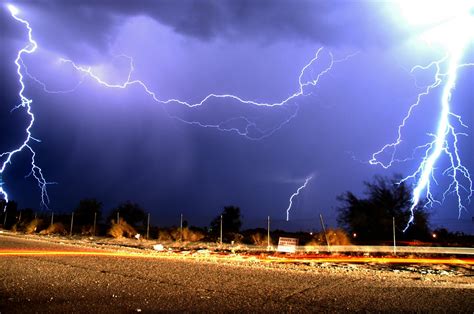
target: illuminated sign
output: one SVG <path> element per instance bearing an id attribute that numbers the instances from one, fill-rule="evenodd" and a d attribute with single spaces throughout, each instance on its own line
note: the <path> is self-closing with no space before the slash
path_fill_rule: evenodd
<path id="1" fill-rule="evenodd" d="M 298 239 L 296 238 L 292 238 L 280 237 L 279 240 L 277 251 L 280 252 L 295 253 L 297 245 L 298 245 Z"/>

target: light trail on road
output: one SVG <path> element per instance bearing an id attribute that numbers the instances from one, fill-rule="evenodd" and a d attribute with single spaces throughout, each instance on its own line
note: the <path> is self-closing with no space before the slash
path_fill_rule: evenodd
<path id="1" fill-rule="evenodd" d="M 396 257 L 390 256 L 386 257 L 332 256 L 316 256 L 312 255 L 308 256 L 301 255 L 295 256 L 280 256 L 268 255 L 264 256 L 248 255 L 236 255 L 189 253 L 185 255 L 178 253 L 149 254 L 130 252 L 113 252 L 91 251 L 62 251 L 56 250 L 52 251 L 40 250 L 0 250 L 0 257 L 15 256 L 67 256 L 82 257 L 86 256 L 99 257 L 118 257 L 135 258 L 158 259 L 175 259 L 198 260 L 206 260 L 241 261 L 258 261 L 266 263 L 353 263 L 364 264 L 368 263 L 385 264 L 422 264 L 469 265 L 474 265 L 474 259 L 470 258 L 430 258 L 424 257 L 420 258 L 414 257 Z"/>

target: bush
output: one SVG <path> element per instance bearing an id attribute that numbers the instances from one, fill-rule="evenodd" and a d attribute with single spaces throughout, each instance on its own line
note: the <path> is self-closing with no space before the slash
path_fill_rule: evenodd
<path id="1" fill-rule="evenodd" d="M 28 223 L 25 227 L 25 233 L 27 234 L 31 234 L 37 231 L 38 227 L 42 224 L 42 220 L 38 219 L 33 219 L 32 221 Z"/>
<path id="2" fill-rule="evenodd" d="M 263 234 L 259 232 L 256 233 L 252 234 L 251 233 L 250 239 L 251 237 L 252 244 L 259 246 L 267 246 L 268 242 L 268 236 Z M 270 237 L 270 246 L 272 243 L 272 241 Z"/>
<path id="3" fill-rule="evenodd" d="M 329 244 L 330 245 L 351 245 L 350 239 L 346 232 L 345 232 L 341 229 L 329 229 L 326 231 Z M 308 244 L 309 246 L 320 245 L 327 245 L 327 244 L 324 232 L 320 232 L 315 235 L 312 240 Z"/>
<path id="4" fill-rule="evenodd" d="M 135 229 L 124 220 L 120 218 L 118 223 L 112 220 L 112 224 L 110 229 L 108 230 L 108 234 L 115 238 L 121 238 L 124 236 L 130 238 L 134 237 L 137 233 Z"/>
<path id="5" fill-rule="evenodd" d="M 229 241 L 232 241 L 237 244 L 238 243 L 242 243 L 244 239 L 244 236 L 242 234 L 238 233 L 230 233 L 226 235 L 228 236 Z"/>
<path id="6" fill-rule="evenodd" d="M 65 228 L 63 224 L 61 223 L 55 223 L 51 225 L 46 229 L 41 231 L 40 234 L 45 235 L 55 234 L 59 234 L 66 235 L 67 233 Z"/>
<path id="7" fill-rule="evenodd" d="M 181 241 L 181 228 L 173 228 L 171 229 L 165 229 L 159 230 L 158 235 L 158 241 L 164 241 L 162 242 L 171 241 Z M 185 227 L 183 229 L 182 240 L 186 242 L 197 242 L 203 239 L 206 236 L 202 232 Z"/>
<path id="8" fill-rule="evenodd" d="M 87 236 L 94 235 L 93 232 L 94 234 L 94 229 L 92 225 L 86 225 L 81 227 L 81 235 Z"/>
<path id="9" fill-rule="evenodd" d="M 183 241 L 193 242 L 197 242 L 203 239 L 205 236 L 204 234 L 196 230 L 192 230 L 188 228 L 183 228 Z"/>
<path id="10" fill-rule="evenodd" d="M 158 241 L 166 242 L 169 241 L 174 241 L 174 239 L 170 233 L 169 230 L 165 229 L 161 230 L 159 230 L 158 235 Z"/>

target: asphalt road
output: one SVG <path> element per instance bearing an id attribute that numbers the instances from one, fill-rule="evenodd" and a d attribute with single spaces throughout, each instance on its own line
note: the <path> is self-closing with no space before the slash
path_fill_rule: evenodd
<path id="1" fill-rule="evenodd" d="M 383 271 L 354 270 L 345 272 L 304 267 L 300 269 L 293 269 L 253 266 L 248 263 L 234 265 L 221 262 L 206 262 L 193 260 L 126 257 L 84 256 L 0 256 L 0 313 L 31 312 L 151 312 L 163 311 L 210 312 L 302 312 L 383 311 L 474 312 L 474 276 L 447 276 L 427 277 Z M 50 250 L 81 249 L 63 245 L 10 237 L 0 236 L 0 250 L 13 249 Z"/>

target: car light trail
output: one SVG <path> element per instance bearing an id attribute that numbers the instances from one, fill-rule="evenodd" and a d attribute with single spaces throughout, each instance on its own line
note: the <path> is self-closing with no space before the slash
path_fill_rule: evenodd
<path id="1" fill-rule="evenodd" d="M 370 257 L 348 256 L 288 255 L 289 256 L 257 255 L 231 255 L 218 253 L 208 254 L 192 253 L 194 254 L 166 253 L 156 253 L 152 254 L 128 252 L 80 251 L 54 250 L 50 251 L 46 250 L 20 250 L 11 249 L 7 250 L 0 250 L 0 257 L 15 256 L 35 256 L 82 257 L 90 256 L 95 257 L 116 257 L 133 258 L 156 259 L 213 260 L 232 261 L 258 261 L 266 263 L 359 263 L 364 264 L 368 263 L 387 264 L 439 264 L 462 265 L 474 265 L 474 259 L 470 258 L 452 258 L 402 257 Z"/>

